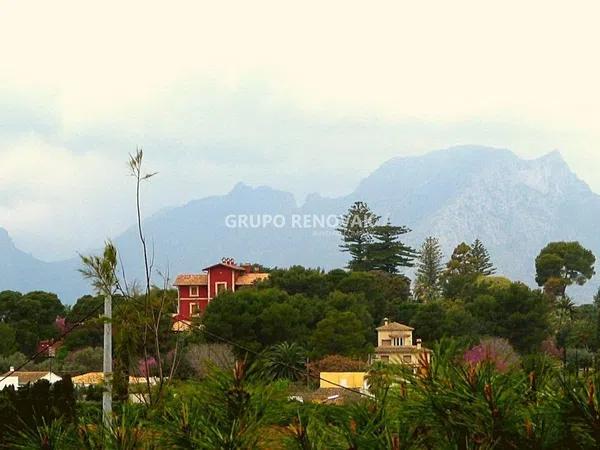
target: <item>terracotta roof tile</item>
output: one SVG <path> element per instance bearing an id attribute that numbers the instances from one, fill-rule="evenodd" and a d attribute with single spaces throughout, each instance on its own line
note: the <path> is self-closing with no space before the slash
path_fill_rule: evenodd
<path id="1" fill-rule="evenodd" d="M 18 377 L 19 384 L 35 383 L 51 372 L 45 371 L 15 371 L 12 375 L 10 371 L 2 375 L 2 378 L 10 376 Z M 56 376 L 55 374 L 52 375 Z"/>
<path id="2" fill-rule="evenodd" d="M 377 331 L 412 331 L 415 329 L 413 328 L 408 326 L 397 322 L 388 322 L 390 323 L 384 325 L 377 328 Z"/>
<path id="3" fill-rule="evenodd" d="M 207 274 L 182 274 L 177 276 L 173 286 L 185 286 L 204 285 L 208 285 L 207 278 Z"/>
<path id="4" fill-rule="evenodd" d="M 104 379 L 104 374 L 101 372 L 89 372 L 72 378 L 73 384 L 83 384 L 87 385 L 96 384 L 101 384 Z"/>
<path id="5" fill-rule="evenodd" d="M 269 273 L 245 273 L 247 274 L 240 275 L 236 281 L 236 285 L 251 285 L 259 281 L 262 281 L 269 278 Z"/>

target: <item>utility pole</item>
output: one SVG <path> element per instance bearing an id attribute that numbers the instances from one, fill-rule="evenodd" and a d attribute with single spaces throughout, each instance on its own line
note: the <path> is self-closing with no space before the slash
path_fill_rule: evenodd
<path id="1" fill-rule="evenodd" d="M 308 356 L 306 359 L 306 377 L 307 389 L 311 388 L 310 387 L 310 370 L 309 365 L 310 361 Z"/>
<path id="2" fill-rule="evenodd" d="M 112 414 L 112 297 L 109 292 L 105 292 L 104 297 L 104 342 L 103 347 L 104 351 L 103 356 L 103 365 L 104 387 L 102 402 L 103 418 L 103 423 L 106 428 L 110 427 Z"/>
<path id="3" fill-rule="evenodd" d="M 91 280 L 94 287 L 98 293 L 104 297 L 104 320 L 103 365 L 104 387 L 102 401 L 103 419 L 103 423 L 106 428 L 111 427 L 112 417 L 112 295 L 115 291 L 118 284 L 118 280 L 115 273 L 117 265 L 117 251 L 115 246 L 110 241 L 106 241 L 104 251 L 102 257 L 98 256 L 86 256 L 80 255 L 84 267 L 80 271 L 84 277 Z"/>

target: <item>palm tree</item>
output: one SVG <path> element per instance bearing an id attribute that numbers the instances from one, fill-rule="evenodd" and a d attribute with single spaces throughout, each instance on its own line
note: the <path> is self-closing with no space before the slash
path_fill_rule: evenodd
<path id="1" fill-rule="evenodd" d="M 299 380 L 307 376 L 306 359 L 306 351 L 299 344 L 283 342 L 275 345 L 268 349 L 259 363 L 260 367 L 259 372 L 265 379 L 270 380 L 285 379 L 293 381 Z"/>
<path id="2" fill-rule="evenodd" d="M 567 296 L 558 299 L 556 305 L 556 309 L 558 314 L 559 322 L 559 328 L 561 328 L 564 323 L 564 319 L 571 321 L 576 311 L 576 306 L 574 302 Z"/>

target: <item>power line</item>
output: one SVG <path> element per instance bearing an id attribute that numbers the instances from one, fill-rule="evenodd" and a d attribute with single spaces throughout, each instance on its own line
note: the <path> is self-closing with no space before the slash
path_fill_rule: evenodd
<path id="1" fill-rule="evenodd" d="M 305 371 L 285 363 L 280 363 L 281 366 L 291 369 L 302 375 L 307 375 L 315 380 L 324 381 L 334 386 L 361 396 L 371 399 L 373 399 L 373 396 L 360 391 L 331 381 L 324 378 L 319 375 L 311 374 L 308 368 Z M 201 326 L 196 328 L 203 333 L 230 345 L 236 347 L 249 353 L 259 357 L 261 356 L 260 352 L 255 351 L 235 342 L 211 332 L 209 332 L 205 327 Z M 178 319 L 174 322 L 183 322 L 183 319 Z"/>
<path id="2" fill-rule="evenodd" d="M 372 396 L 355 389 L 350 388 L 326 379 L 318 375 L 312 374 L 308 368 L 305 371 L 285 363 L 278 363 L 282 366 L 292 370 L 302 375 L 307 375 L 312 378 L 319 381 L 324 381 L 338 388 L 367 398 L 372 399 Z M 211 332 L 200 326 L 195 329 L 213 338 L 240 349 L 255 356 L 260 357 L 261 353 L 228 339 Z M 60 335 L 57 339 L 58 342 L 63 339 L 79 326 L 83 324 L 102 309 L 104 305 L 101 303 L 83 318 L 73 323 L 71 327 Z M 9 372 L 0 379 L 0 383 L 16 372 L 20 370 L 39 356 L 44 353 L 55 344 L 38 351 L 31 356 L 23 363 Z M 175 323 L 179 322 L 184 323 L 183 319 L 176 319 Z"/>

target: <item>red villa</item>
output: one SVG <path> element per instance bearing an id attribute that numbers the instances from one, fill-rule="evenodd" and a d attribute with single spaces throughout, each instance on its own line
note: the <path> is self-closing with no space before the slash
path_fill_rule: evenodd
<path id="1" fill-rule="evenodd" d="M 222 291 L 235 291 L 246 286 L 252 285 L 258 281 L 268 278 L 268 273 L 259 272 L 256 266 L 249 264 L 236 265 L 232 258 L 223 258 L 221 262 L 203 269 L 204 273 L 196 274 L 182 274 L 177 276 L 174 285 L 178 290 L 178 310 L 174 318 L 176 322 L 173 329 L 187 328 L 192 317 L 200 314 L 204 311 L 211 300 Z M 183 325 L 178 327 L 177 323 Z"/>

